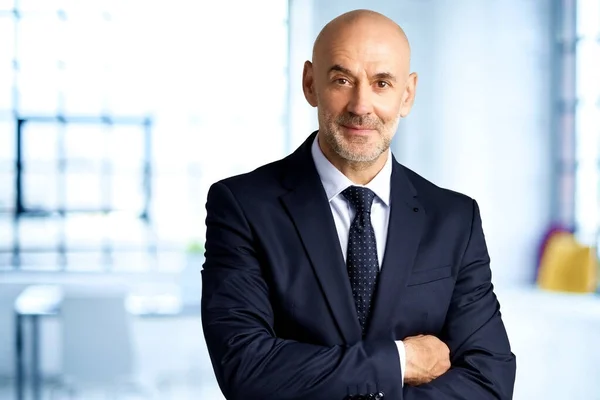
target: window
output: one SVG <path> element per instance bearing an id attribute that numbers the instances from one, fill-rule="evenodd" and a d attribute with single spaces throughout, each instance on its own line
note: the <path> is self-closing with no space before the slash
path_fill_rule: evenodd
<path id="1" fill-rule="evenodd" d="M 576 90 L 577 104 L 575 118 L 577 171 L 575 184 L 576 194 L 575 211 L 576 223 L 581 239 L 589 243 L 594 243 L 597 237 L 600 220 L 599 215 L 600 199 L 599 194 L 600 176 L 599 172 L 600 164 L 600 17 L 600 0 L 579 0 L 577 10 L 576 76 Z"/>
<path id="2" fill-rule="evenodd" d="M 206 192 L 210 184 L 221 178 L 247 171 L 285 155 L 286 128 L 288 1 L 189 2 L 181 0 L 162 2 L 136 0 L 127 2 L 20 0 L 15 10 L 12 1 L 0 1 L 0 205 L 0 269 L 145 271 L 152 270 L 178 270 L 183 266 L 186 248 L 203 241 Z"/>
<path id="3" fill-rule="evenodd" d="M 557 72 L 561 83 L 558 90 L 559 100 L 559 110 L 557 124 L 558 137 L 557 146 L 559 158 L 559 183 L 556 209 L 559 221 L 566 226 L 573 227 L 579 239 L 590 246 L 597 243 L 600 224 L 600 67 L 600 0 L 562 0 L 559 12 L 558 50 L 560 67 Z"/>

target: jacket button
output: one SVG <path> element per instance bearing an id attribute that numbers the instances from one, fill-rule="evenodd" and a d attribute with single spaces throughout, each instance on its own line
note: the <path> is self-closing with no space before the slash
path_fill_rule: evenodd
<path id="1" fill-rule="evenodd" d="M 381 391 L 377 393 L 374 398 L 378 400 L 383 399 L 384 397 L 384 393 Z"/>

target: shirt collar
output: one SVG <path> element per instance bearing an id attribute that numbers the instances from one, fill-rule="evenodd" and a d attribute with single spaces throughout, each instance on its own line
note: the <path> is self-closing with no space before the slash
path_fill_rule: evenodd
<path id="1" fill-rule="evenodd" d="M 390 204 L 390 187 L 392 168 L 392 157 L 389 153 L 386 163 L 380 172 L 366 185 L 357 185 L 352 182 L 331 163 L 324 155 L 318 143 L 319 135 L 317 134 L 312 144 L 311 151 L 314 162 L 327 196 L 329 202 L 342 192 L 346 188 L 353 185 L 366 187 L 373 191 L 378 198 L 388 207 Z"/>

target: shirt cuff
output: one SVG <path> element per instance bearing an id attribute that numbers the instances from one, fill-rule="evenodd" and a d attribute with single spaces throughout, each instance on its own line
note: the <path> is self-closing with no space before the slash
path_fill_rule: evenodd
<path id="1" fill-rule="evenodd" d="M 402 341 L 398 341 L 394 342 L 396 343 L 399 355 L 401 371 L 401 376 L 402 388 L 404 385 L 404 377 L 406 365 L 406 354 L 404 345 Z"/>

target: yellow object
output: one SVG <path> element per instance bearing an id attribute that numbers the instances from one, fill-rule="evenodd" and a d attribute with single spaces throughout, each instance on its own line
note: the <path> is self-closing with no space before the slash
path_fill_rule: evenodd
<path id="1" fill-rule="evenodd" d="M 569 233 L 560 232 L 551 236 L 548 241 L 541 259 L 538 277 L 538 284 L 540 288 L 547 290 L 569 292 L 584 293 L 595 292 L 597 285 L 597 276 L 598 270 L 596 252 L 593 247 L 585 246 L 577 242 L 574 236 Z"/>

